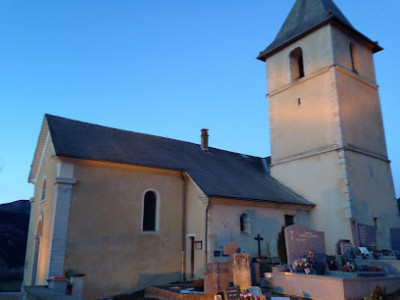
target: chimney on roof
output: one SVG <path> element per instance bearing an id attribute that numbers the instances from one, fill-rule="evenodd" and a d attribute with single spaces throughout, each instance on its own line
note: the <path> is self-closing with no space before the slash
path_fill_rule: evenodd
<path id="1" fill-rule="evenodd" d="M 201 129 L 201 146 L 203 150 L 208 150 L 208 137 L 209 137 L 208 133 L 208 129 Z"/>

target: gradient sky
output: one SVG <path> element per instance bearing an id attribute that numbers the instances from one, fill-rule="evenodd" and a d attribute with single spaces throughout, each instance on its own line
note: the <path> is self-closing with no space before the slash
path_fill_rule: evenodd
<path id="1" fill-rule="evenodd" d="M 56 1 L 29 1 L 1 0 L 0 5 L 0 134 L 1 139 L 0 158 L 0 203 L 30 198 L 33 194 L 33 185 L 26 183 L 44 114 L 47 113 L 98 124 L 199 143 L 201 128 L 209 128 L 210 146 L 227 150 L 264 157 L 270 155 L 265 70 L 264 63 L 254 59 L 274 38 L 295 1 L 291 0 L 204 0 Z M 378 40 L 385 50 L 374 55 L 388 150 L 398 198 L 400 194 L 400 116 L 399 60 L 400 0 L 335 0 L 337 4 L 353 25 L 357 29 L 373 40 Z"/>

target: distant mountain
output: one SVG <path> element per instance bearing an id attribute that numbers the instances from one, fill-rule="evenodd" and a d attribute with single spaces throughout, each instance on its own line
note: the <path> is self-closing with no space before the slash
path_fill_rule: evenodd
<path id="1" fill-rule="evenodd" d="M 30 212 L 30 205 L 29 200 L 19 200 L 17 201 L 16 201 L 4 204 L 0 204 L 0 211 L 13 212 L 28 214 L 29 216 Z"/>
<path id="2" fill-rule="evenodd" d="M 30 204 L 28 200 L 21 200 L 0 205 L 0 281 L 15 279 L 14 276 L 22 276 L 23 268 L 24 264 L 28 229 L 29 225 Z M 20 270 L 17 273 L 16 270 Z"/>

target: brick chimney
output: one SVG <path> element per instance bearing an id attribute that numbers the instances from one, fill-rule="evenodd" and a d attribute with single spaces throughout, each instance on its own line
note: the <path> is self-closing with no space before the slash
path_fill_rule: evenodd
<path id="1" fill-rule="evenodd" d="M 203 150 L 208 150 L 208 137 L 209 137 L 208 133 L 208 129 L 201 129 L 201 146 Z"/>

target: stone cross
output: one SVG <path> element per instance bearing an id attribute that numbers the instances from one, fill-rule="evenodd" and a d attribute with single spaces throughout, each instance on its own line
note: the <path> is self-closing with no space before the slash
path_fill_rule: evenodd
<path id="1" fill-rule="evenodd" d="M 258 244 L 258 256 L 260 259 L 261 255 L 261 250 L 260 243 L 263 239 L 260 235 L 259 233 L 254 239 L 257 240 Z"/>

